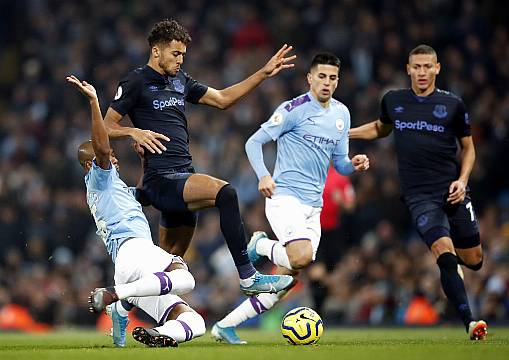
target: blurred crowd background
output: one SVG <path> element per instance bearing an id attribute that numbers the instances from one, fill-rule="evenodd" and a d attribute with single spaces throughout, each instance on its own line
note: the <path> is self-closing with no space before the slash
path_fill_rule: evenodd
<path id="1" fill-rule="evenodd" d="M 469 182 L 475 207 L 480 220 L 485 255 L 483 268 L 477 272 L 465 270 L 466 286 L 474 314 L 492 323 L 509 322 L 509 178 L 506 157 L 509 152 L 509 66 L 509 39 L 508 14 L 494 1 L 452 0 L 388 1 L 350 0 L 214 1 L 198 0 L 176 1 L 89 1 L 21 0 L 0 2 L 0 325 L 6 328 L 13 312 L 47 326 L 94 325 L 97 317 L 87 312 L 86 299 L 91 288 L 113 283 L 112 263 L 98 237 L 85 200 L 84 174 L 76 159 L 76 147 L 90 136 L 89 106 L 83 97 L 64 81 L 69 73 L 95 84 L 104 114 L 120 80 L 129 70 L 147 63 L 148 55 L 147 35 L 154 22 L 173 17 L 186 26 L 194 40 L 189 46 L 183 69 L 201 82 L 219 89 L 233 84 L 260 68 L 284 42 L 293 45 L 297 54 L 296 67 L 270 79 L 234 107 L 224 111 L 189 104 L 187 114 L 195 169 L 232 182 L 238 191 L 247 232 L 271 229 L 264 217 L 264 202 L 257 190 L 257 180 L 244 153 L 244 142 L 281 102 L 307 91 L 305 75 L 314 52 L 325 50 L 337 54 L 342 60 L 340 84 L 334 96 L 350 108 L 353 127 L 378 118 L 380 97 L 389 89 L 410 86 L 405 70 L 408 51 L 423 42 L 436 48 L 442 67 L 437 86 L 462 96 L 471 114 L 477 161 Z M 457 323 L 456 316 L 446 304 L 433 257 L 412 229 L 406 209 L 399 199 L 399 187 L 392 136 L 373 142 L 351 142 L 351 154 L 366 152 L 372 161 L 369 172 L 350 177 L 356 197 L 341 213 L 340 228 L 325 240 L 336 250 L 327 271 L 316 267 L 301 276 L 302 285 L 275 314 L 295 305 L 317 306 L 327 324 L 352 325 Z M 211 323 L 242 301 L 236 273 L 220 232 L 217 211 L 209 210 L 200 214 L 198 230 L 186 258 L 198 284 L 187 300 Z M 140 174 L 139 161 L 126 140 L 112 143 L 121 161 L 121 176 L 127 183 L 135 184 Z M 152 208 L 145 208 L 157 242 L 158 215 Z M 274 163 L 275 144 L 265 147 L 266 163 Z M 316 305 L 309 284 L 324 295 Z M 267 263 L 261 265 L 264 271 L 272 271 Z"/>

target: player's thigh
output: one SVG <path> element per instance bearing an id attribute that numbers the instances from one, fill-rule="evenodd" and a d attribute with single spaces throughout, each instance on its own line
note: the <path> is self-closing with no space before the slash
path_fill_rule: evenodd
<path id="1" fill-rule="evenodd" d="M 115 271 L 114 278 L 115 284 L 122 284 L 134 281 L 140 278 L 144 272 L 142 262 L 139 261 L 139 254 L 145 252 L 154 245 L 151 239 L 146 239 L 132 238 L 121 244 L 116 258 L 114 267 Z"/>
<path id="2" fill-rule="evenodd" d="M 194 211 L 215 206 L 215 200 L 219 191 L 227 184 L 227 182 L 204 174 L 194 174 L 188 178 L 183 189 L 183 198 L 189 210 Z"/>
<path id="3" fill-rule="evenodd" d="M 422 239 L 430 249 L 435 242 L 440 239 L 446 237 L 450 238 L 450 227 L 448 217 L 440 203 L 431 200 L 429 201 L 422 201 L 416 204 L 412 204 L 409 208 L 414 225 Z"/>
<path id="4" fill-rule="evenodd" d="M 145 180 L 143 186 L 143 193 L 152 206 L 163 213 L 176 213 L 189 211 L 183 195 L 185 185 L 187 181 L 194 173 L 171 173 L 169 174 L 159 175 L 154 175 Z"/>
<path id="5" fill-rule="evenodd" d="M 449 220 L 451 228 L 451 235 L 455 248 L 462 252 L 466 257 L 475 260 L 475 257 L 482 258 L 482 250 L 480 246 L 479 224 L 470 198 L 467 194 L 464 201 L 453 208 L 449 215 Z"/>
<path id="6" fill-rule="evenodd" d="M 297 199 L 291 196 L 279 196 L 266 199 L 265 213 L 273 231 L 280 242 L 285 246 L 290 242 L 293 242 L 297 240 L 308 240 L 308 232 L 306 226 L 306 219 L 305 212 L 301 205 L 302 205 Z"/>
<path id="7" fill-rule="evenodd" d="M 136 297 L 128 298 L 128 302 L 143 310 L 145 312 L 156 321 L 159 326 L 165 323 L 174 309 L 179 308 L 180 310 L 184 309 L 188 309 L 192 310 L 185 301 L 176 295 L 168 294 L 160 296 Z"/>
<path id="8" fill-rule="evenodd" d="M 159 231 L 159 244 L 163 249 L 172 254 L 180 256 L 184 256 L 185 252 L 186 252 L 193 237 L 197 222 L 198 214 L 187 210 L 186 211 L 170 212 L 161 213 Z"/>
<path id="9" fill-rule="evenodd" d="M 315 260 L 318 249 L 320 244 L 321 234 L 321 225 L 320 220 L 321 208 L 313 207 L 309 206 L 305 206 L 306 212 L 305 214 L 306 218 L 306 223 L 305 221 L 306 226 L 307 236 L 311 243 L 312 250 L 313 254 L 313 260 Z"/>

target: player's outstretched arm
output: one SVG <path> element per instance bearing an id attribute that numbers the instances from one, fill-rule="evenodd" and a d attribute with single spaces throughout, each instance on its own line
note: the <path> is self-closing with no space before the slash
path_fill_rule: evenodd
<path id="1" fill-rule="evenodd" d="M 349 175 L 354 172 L 359 171 L 364 171 L 369 169 L 369 159 L 366 155 L 362 154 L 356 155 L 350 160 L 347 154 L 343 155 L 334 155 L 332 159 L 334 168 L 341 174 L 345 176 Z"/>
<path id="2" fill-rule="evenodd" d="M 466 193 L 466 187 L 468 183 L 469 177 L 475 162 L 475 148 L 473 142 L 472 136 L 468 136 L 460 138 L 460 144 L 462 148 L 460 155 L 461 166 L 459 178 L 456 181 L 452 182 L 449 188 L 449 193 L 447 201 L 452 204 L 456 204 L 460 203 L 465 199 Z"/>
<path id="3" fill-rule="evenodd" d="M 81 81 L 73 75 L 66 77 L 68 82 L 72 84 L 83 94 L 88 98 L 91 107 L 92 121 L 92 128 L 91 132 L 92 136 L 92 144 L 94 151 L 97 165 L 104 169 L 110 169 L 110 156 L 111 150 L 107 131 L 103 120 L 97 95 L 95 88 L 90 84 L 85 81 Z"/>
<path id="4" fill-rule="evenodd" d="M 219 90 L 209 87 L 207 91 L 198 102 L 221 109 L 225 109 L 233 105 L 250 92 L 263 81 L 268 78 L 276 75 L 284 69 L 291 68 L 295 65 L 291 63 L 296 57 L 296 55 L 286 57 L 286 55 L 294 48 L 285 44 L 276 53 L 263 67 L 246 79 L 225 89 Z"/>
<path id="5" fill-rule="evenodd" d="M 120 121 L 122 120 L 123 116 L 110 107 L 107 111 L 105 118 L 105 122 L 109 137 L 114 138 L 130 137 L 135 141 L 152 153 L 156 153 L 160 154 L 164 151 L 166 151 L 166 147 L 162 144 L 160 140 L 171 141 L 168 137 L 162 134 L 149 130 L 145 130 L 132 127 L 128 127 L 120 125 Z"/>
<path id="6" fill-rule="evenodd" d="M 389 124 L 385 124 L 378 119 L 374 121 L 349 130 L 349 139 L 372 140 L 378 138 L 385 137 L 391 133 L 393 126 Z"/>

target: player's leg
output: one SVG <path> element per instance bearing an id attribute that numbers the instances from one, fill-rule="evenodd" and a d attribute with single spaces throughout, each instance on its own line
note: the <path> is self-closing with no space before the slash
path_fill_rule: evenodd
<path id="1" fill-rule="evenodd" d="M 183 192 L 183 198 L 189 210 L 194 211 L 214 206 L 218 208 L 220 217 L 220 227 L 239 274 L 242 291 L 247 294 L 251 294 L 273 292 L 277 292 L 286 288 L 291 285 L 293 279 L 288 276 L 278 276 L 262 275 L 257 272 L 247 254 L 247 247 L 244 228 L 240 213 L 237 194 L 234 188 L 229 184 L 222 180 L 203 174 L 194 174 L 186 180 Z"/>
<path id="2" fill-rule="evenodd" d="M 451 234 L 457 255 L 459 264 L 464 266 L 472 270 L 476 271 L 481 269 L 483 261 L 483 255 L 480 238 L 478 221 L 469 195 L 467 195 L 462 203 L 452 209 L 449 219 L 451 226 Z"/>
<path id="3" fill-rule="evenodd" d="M 161 212 L 159 231 L 159 244 L 161 248 L 171 254 L 183 257 L 189 246 L 194 234 L 197 222 L 197 214 L 190 211 L 173 211 L 169 212 Z"/>
<path id="4" fill-rule="evenodd" d="M 256 260 L 257 256 L 267 256 L 272 263 L 290 270 L 296 270 L 304 268 L 312 262 L 317 249 L 320 236 L 319 219 L 320 209 L 301 204 L 298 199 L 291 196 L 281 196 L 275 198 L 266 200 L 266 216 L 271 226 L 279 241 L 271 240 L 262 232 L 256 232 L 253 236 L 248 246 L 248 252 L 252 260 Z"/>
<path id="5" fill-rule="evenodd" d="M 236 333 L 235 328 L 239 325 L 247 320 L 255 317 L 269 310 L 285 296 L 290 289 L 286 289 L 275 294 L 260 294 L 249 298 L 238 306 L 221 320 L 214 325 L 211 331 L 212 337 L 219 341 L 225 342 L 231 344 L 246 344 L 247 342 L 240 339 Z M 283 274 L 292 275 L 295 280 L 292 287 L 297 283 L 297 279 L 298 271 L 291 271 L 282 267 L 278 267 L 277 272 L 279 274 Z"/>
<path id="6" fill-rule="evenodd" d="M 163 295 L 165 296 L 138 298 L 134 298 L 130 299 L 135 305 L 143 310 L 152 317 L 159 324 L 153 328 L 148 328 L 138 327 L 133 330 L 133 338 L 138 341 L 152 347 L 158 347 L 177 346 L 178 343 L 184 342 L 203 335 L 206 331 L 204 319 L 183 301 L 178 296 L 170 295 Z"/>
<path id="7" fill-rule="evenodd" d="M 115 264 L 115 281 L 116 285 L 112 287 L 95 289 L 89 299 L 91 312 L 101 312 L 108 305 L 116 301 L 133 297 L 140 297 L 170 294 L 178 295 L 190 292 L 195 286 L 194 278 L 181 258 L 169 254 L 149 241 L 138 239 L 132 239 L 121 245 Z"/>
<path id="8" fill-rule="evenodd" d="M 450 225 L 449 220 L 443 208 L 438 206 L 432 201 L 424 201 L 419 204 L 410 208 L 411 213 L 417 229 L 424 241 L 428 246 L 437 260 L 437 264 L 440 270 L 440 278 L 443 291 L 460 316 L 468 333 L 470 323 L 474 321 L 468 300 L 463 280 L 458 271 L 458 260 L 450 233 Z"/>
<path id="9" fill-rule="evenodd" d="M 483 256 L 477 219 L 471 201 L 470 197 L 467 193 L 467 195 L 462 203 L 449 210 L 449 221 L 451 225 L 451 234 L 455 250 L 458 256 L 458 262 L 471 270 L 477 271 L 481 269 L 483 261 Z M 486 321 L 480 320 L 473 320 L 468 325 L 467 330 L 471 340 L 485 340 L 488 334 Z"/>

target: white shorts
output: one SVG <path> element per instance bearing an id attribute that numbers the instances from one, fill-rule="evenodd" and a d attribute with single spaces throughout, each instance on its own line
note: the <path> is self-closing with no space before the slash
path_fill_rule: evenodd
<path id="1" fill-rule="evenodd" d="M 316 253 L 319 245 L 321 233 L 320 219 L 321 207 L 314 207 L 303 204 L 295 197 L 286 195 L 282 195 L 266 199 L 265 213 L 273 231 L 284 247 L 290 242 L 303 239 L 310 239 L 313 251 L 313 260 L 315 259 Z"/>
<path id="2" fill-rule="evenodd" d="M 181 263 L 187 267 L 181 257 L 170 254 L 154 244 L 151 239 L 136 238 L 132 238 L 122 244 L 118 252 L 115 263 L 115 274 L 114 276 L 115 284 L 120 284 L 129 283 L 137 280 L 144 276 L 158 272 L 162 272 L 170 266 L 173 262 L 177 262 Z M 179 296 L 170 294 L 160 296 L 138 297 L 134 297 L 125 299 L 130 303 L 143 310 L 157 322 L 161 324 L 165 322 L 169 312 L 178 304 L 182 304 L 187 305 Z"/>

